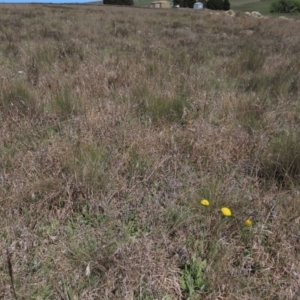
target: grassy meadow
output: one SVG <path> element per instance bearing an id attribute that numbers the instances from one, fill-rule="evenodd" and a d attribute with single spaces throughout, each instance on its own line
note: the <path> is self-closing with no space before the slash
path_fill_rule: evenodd
<path id="1" fill-rule="evenodd" d="M 1 5 L 0 11 L 0 299 L 63 299 L 67 300 L 112 299 L 146 300 L 159 299 L 295 300 L 300 298 L 300 51 L 299 21 L 274 18 L 253 18 L 239 12 L 233 17 L 204 10 L 156 10 L 137 8 L 91 6 Z M 229 207 L 233 216 L 225 217 L 220 211 L 221 207 Z M 209 206 L 200 205 L 202 199 L 209 200 Z"/>
<path id="2" fill-rule="evenodd" d="M 257 11 L 264 15 L 269 14 L 271 3 L 274 1 L 272 0 L 232 0 L 230 1 L 231 5 L 231 9 L 235 10 L 236 11 L 248 12 Z"/>

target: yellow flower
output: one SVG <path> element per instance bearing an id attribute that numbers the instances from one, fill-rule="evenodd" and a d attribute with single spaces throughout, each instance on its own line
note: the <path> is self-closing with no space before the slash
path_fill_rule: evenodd
<path id="1" fill-rule="evenodd" d="M 208 200 L 204 199 L 203 198 L 200 202 L 201 205 L 205 206 L 209 206 L 209 204 L 210 204 Z"/>
<path id="2" fill-rule="evenodd" d="M 224 216 L 231 216 L 232 214 L 230 209 L 226 207 L 222 207 L 221 209 L 221 213 L 222 212 Z"/>
<path id="3" fill-rule="evenodd" d="M 245 223 L 246 226 L 252 226 L 252 222 L 253 223 L 251 219 L 246 219 L 244 223 Z"/>
<path id="4" fill-rule="evenodd" d="M 188 120 L 187 123 L 188 125 L 192 125 L 193 124 L 193 120 Z"/>

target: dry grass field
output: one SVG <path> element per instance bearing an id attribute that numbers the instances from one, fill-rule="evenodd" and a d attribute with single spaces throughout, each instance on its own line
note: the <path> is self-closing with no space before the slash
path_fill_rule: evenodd
<path id="1" fill-rule="evenodd" d="M 255 18 L 239 13 L 234 17 L 207 11 L 179 10 L 156 10 L 137 8 L 91 6 L 1 5 L 0 13 L 0 299 L 63 299 L 67 300 L 110 299 L 169 300 L 173 299 L 250 300 L 295 300 L 300 298 L 300 49 L 299 21 L 274 18 Z M 221 207 L 229 207 L 233 216 L 225 217 L 220 211 Z M 210 205 L 205 207 L 199 203 L 206 198 Z"/>

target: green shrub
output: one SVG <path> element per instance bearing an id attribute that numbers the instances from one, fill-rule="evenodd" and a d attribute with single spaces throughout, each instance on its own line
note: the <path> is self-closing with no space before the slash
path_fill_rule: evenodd
<path id="1" fill-rule="evenodd" d="M 179 5 L 181 7 L 186 7 L 193 8 L 193 5 L 198 1 L 194 0 L 174 0 L 173 2 L 174 6 L 177 5 Z M 204 5 L 205 7 L 205 2 L 199 1 L 202 2 Z"/>
<path id="2" fill-rule="evenodd" d="M 287 13 L 296 12 L 300 12 L 300 1 L 298 0 L 277 0 L 271 3 L 270 12 L 273 13 Z"/>
<path id="3" fill-rule="evenodd" d="M 227 10 L 225 11 L 230 10 L 230 4 L 229 0 L 224 0 L 223 5 L 223 10 Z"/>
<path id="4" fill-rule="evenodd" d="M 230 4 L 229 0 L 208 0 L 207 3 L 207 7 L 208 9 L 217 10 L 229 10 L 230 8 Z"/>

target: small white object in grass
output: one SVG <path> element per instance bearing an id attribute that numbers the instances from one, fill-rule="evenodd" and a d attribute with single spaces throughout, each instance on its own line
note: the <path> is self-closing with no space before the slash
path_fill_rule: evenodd
<path id="1" fill-rule="evenodd" d="M 53 236 L 49 235 L 49 240 L 50 238 L 51 242 L 55 242 L 58 238 L 57 236 Z"/>
<path id="2" fill-rule="evenodd" d="M 229 11 L 225 11 L 225 14 L 231 17 L 235 17 L 235 12 L 232 10 L 227 10 Z"/>
<path id="3" fill-rule="evenodd" d="M 252 16 L 260 18 L 261 17 L 263 16 L 259 13 L 260 12 L 254 11 L 252 12 Z"/>
<path id="4" fill-rule="evenodd" d="M 86 276 L 89 277 L 91 273 L 90 264 L 91 263 L 88 263 L 85 273 Z"/>

